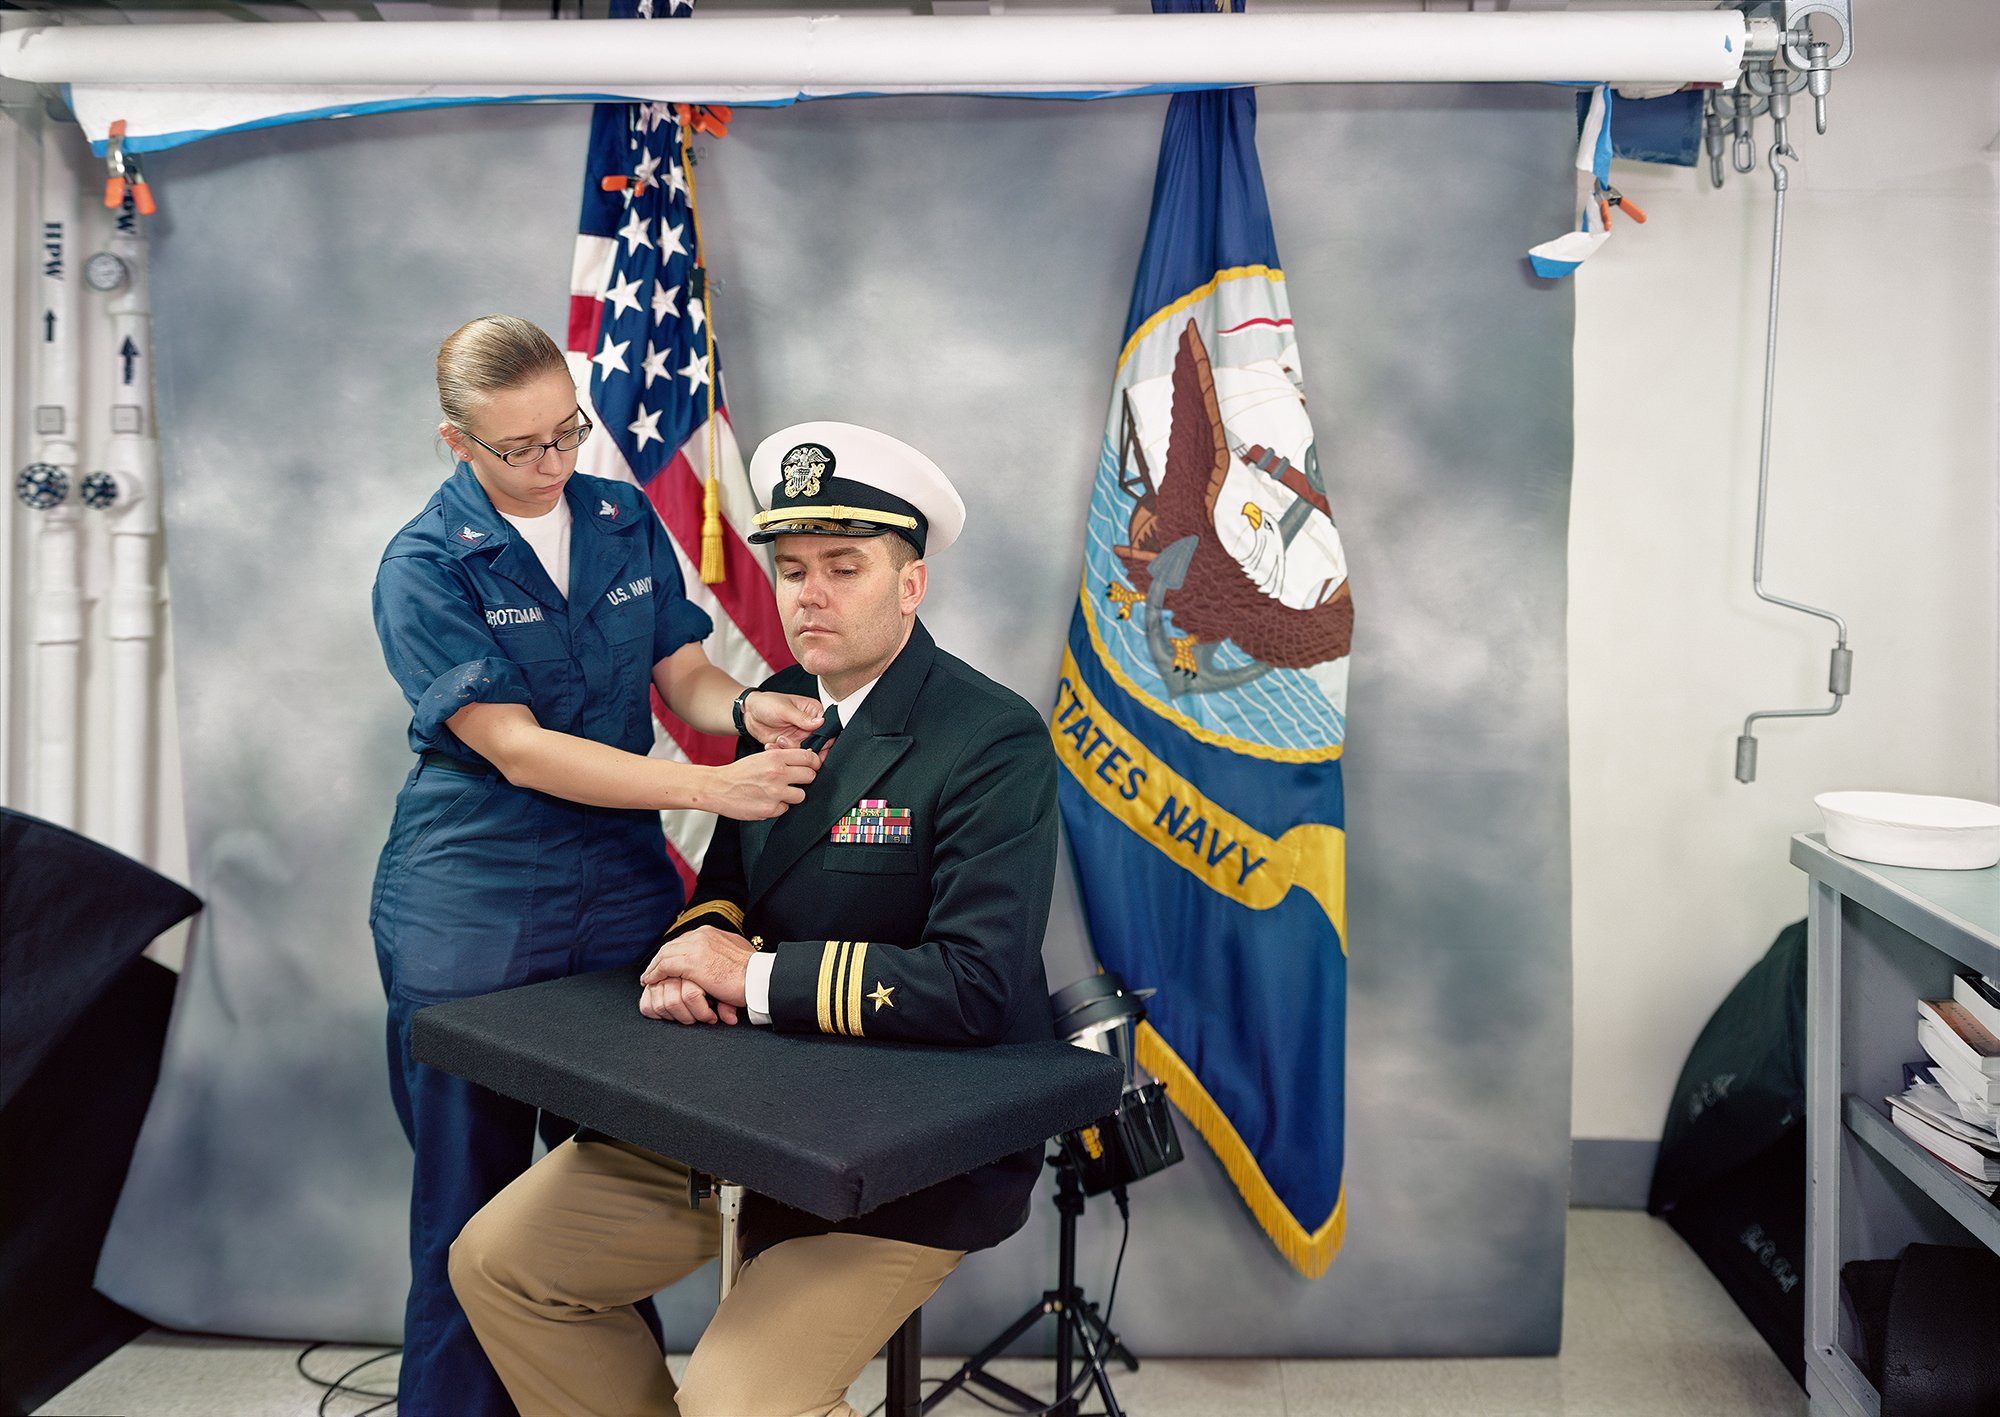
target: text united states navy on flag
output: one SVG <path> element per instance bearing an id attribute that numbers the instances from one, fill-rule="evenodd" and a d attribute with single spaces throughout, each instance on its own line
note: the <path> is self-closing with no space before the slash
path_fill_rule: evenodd
<path id="1" fill-rule="evenodd" d="M 579 471 L 638 483 L 662 519 L 679 553 L 686 592 L 716 623 L 706 647 L 710 659 L 743 683 L 755 684 L 791 661 L 775 609 L 767 554 L 743 539 L 757 508 L 721 396 L 703 277 L 697 275 L 697 233 L 681 118 L 674 104 L 597 104 L 593 119 L 571 283 L 568 358 L 583 407 L 601 431 L 580 449 Z M 696 733 L 672 716 L 655 693 L 656 755 L 711 765 L 730 761 L 731 741 Z M 669 851 L 690 887 L 714 821 L 703 813 L 666 813 Z M 700 575 L 704 490 L 712 467 L 720 494 L 722 580 L 705 585 Z M 612 17 L 625 19 L 651 10 L 622 0 Z M 605 190 L 606 178 L 625 179 L 621 190 Z"/>
<path id="2" fill-rule="evenodd" d="M 1305 1275 L 1323 1274 L 1344 1234 L 1345 843 L 1341 764 L 1352 613 L 1344 550 L 1330 510 L 1254 143 L 1255 94 L 1243 89 L 1174 96 L 1165 125 L 1151 214 L 1089 510 L 1084 573 L 1050 721 L 1062 765 L 1060 799 L 1096 956 L 1132 987 L 1156 987 L 1138 1056 L 1214 1151 L 1271 1241 Z"/>

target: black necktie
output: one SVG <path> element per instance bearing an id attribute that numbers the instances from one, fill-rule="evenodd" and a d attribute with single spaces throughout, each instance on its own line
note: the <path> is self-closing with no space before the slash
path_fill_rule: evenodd
<path id="1" fill-rule="evenodd" d="M 842 729 L 838 704 L 828 706 L 821 726 L 806 737 L 801 745 L 806 750 L 817 751 L 837 738 Z"/>

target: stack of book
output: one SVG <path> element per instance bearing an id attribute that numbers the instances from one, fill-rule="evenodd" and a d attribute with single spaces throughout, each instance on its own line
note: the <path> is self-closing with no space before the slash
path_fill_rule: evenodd
<path id="1" fill-rule="evenodd" d="M 1906 1068 L 1906 1091 L 1888 1100 L 1894 1125 L 1954 1170 L 1968 1184 L 1991 1199 L 2000 1188 L 2000 983 L 1970 972 L 1954 978 L 1952 998 L 1918 1001 L 1918 1040 L 1930 1062 Z"/>

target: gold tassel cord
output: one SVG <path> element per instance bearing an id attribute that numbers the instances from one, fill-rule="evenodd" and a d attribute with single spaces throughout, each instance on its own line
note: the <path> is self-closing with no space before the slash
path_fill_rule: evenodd
<path id="1" fill-rule="evenodd" d="M 1344 1175 L 1334 1211 L 1316 1231 L 1307 1231 L 1279 1199 L 1233 1124 L 1194 1074 L 1149 1024 L 1139 1025 L 1137 1063 L 1165 1086 L 1169 1098 L 1218 1158 L 1252 1214 L 1279 1252 L 1306 1278 L 1322 1277 L 1343 1243 L 1346 1219 Z"/>
<path id="2" fill-rule="evenodd" d="M 690 296 L 703 302 L 708 378 L 707 385 L 706 464 L 704 485 L 699 575 L 704 584 L 720 584 L 726 580 L 718 471 L 718 431 L 716 423 L 716 394 L 719 375 L 715 362 L 715 303 L 704 258 L 690 130 L 694 110 L 684 104 L 677 111 L 683 172 L 688 186 L 688 198 L 694 229 L 694 266 L 700 277 Z"/>

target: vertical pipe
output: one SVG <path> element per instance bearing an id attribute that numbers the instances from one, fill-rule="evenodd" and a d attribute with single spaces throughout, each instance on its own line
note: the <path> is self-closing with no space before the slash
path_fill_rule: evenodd
<path id="1" fill-rule="evenodd" d="M 153 789 L 156 774 L 153 661 L 158 596 L 153 577 L 154 545 L 160 528 L 157 441 L 153 425 L 148 252 L 139 217 L 128 195 L 109 247 L 126 265 L 127 281 L 106 303 L 112 322 L 112 371 L 111 438 L 106 450 L 106 471 L 110 474 L 111 574 L 108 627 L 112 644 L 111 845 L 137 860 L 150 860 Z"/>
<path id="2" fill-rule="evenodd" d="M 1840 1052 L 1844 979 L 1841 896 L 1832 885 L 1816 876 L 1809 879 L 1806 1000 L 1807 1038 L 1806 1081 L 1806 1118 L 1808 1165 L 1806 1196 L 1806 1247 L 1804 1257 L 1806 1352 L 1809 1385 L 1817 1409 L 1829 1383 L 1821 1365 L 1835 1362 L 1840 1350 L 1841 1306 L 1839 1273 L 1841 1229 L 1842 1078 Z"/>
<path id="3" fill-rule="evenodd" d="M 56 467 L 71 493 L 41 513 L 36 536 L 32 631 L 30 800 L 37 815 L 71 829 L 78 827 L 78 754 L 83 617 L 77 505 L 74 496 L 79 458 L 77 444 L 81 388 L 77 357 L 80 179 L 69 158 L 69 136 L 62 126 L 45 117 L 40 125 L 40 206 L 35 244 L 38 300 L 33 313 L 36 356 L 33 426 L 37 437 L 36 461 Z"/>
<path id="4" fill-rule="evenodd" d="M 1060 1310 L 1056 1315 L 1055 1399 L 1050 1408 L 1052 1417 L 1076 1417 L 1080 1404 L 1070 1393 L 1074 1374 L 1072 1310 L 1082 1305 L 1081 1293 L 1075 1278 L 1076 1242 L 1076 1223 L 1084 1208 L 1083 1194 L 1074 1166 L 1058 1166 L 1057 1208 L 1062 1219 L 1059 1229 L 1058 1288 Z"/>
<path id="5" fill-rule="evenodd" d="M 884 1409 L 887 1417 L 922 1417 L 923 1405 L 921 1389 L 922 1305 L 911 1312 L 891 1338 L 888 1347 Z"/>
<path id="6" fill-rule="evenodd" d="M 734 1285 L 742 1266 L 740 1242 L 740 1222 L 743 1188 L 740 1184 L 718 1181 L 716 1187 L 717 1212 L 720 1224 L 720 1298 L 726 1299 Z"/>

